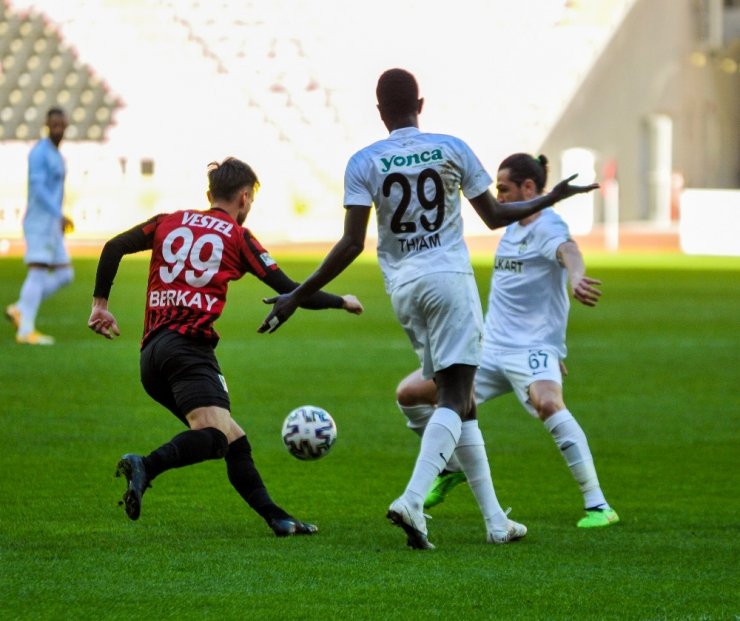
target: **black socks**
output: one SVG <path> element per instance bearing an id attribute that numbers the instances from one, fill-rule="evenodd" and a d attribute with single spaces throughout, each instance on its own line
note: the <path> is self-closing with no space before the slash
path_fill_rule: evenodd
<path id="1" fill-rule="evenodd" d="M 269 523 L 273 519 L 284 519 L 292 517 L 275 504 L 270 497 L 252 459 L 251 447 L 245 435 L 230 444 L 225 458 L 228 477 L 232 485 L 253 510 Z"/>
<path id="2" fill-rule="evenodd" d="M 254 511 L 258 513 L 268 524 L 274 519 L 288 519 L 292 517 L 273 502 L 270 497 L 252 458 L 250 445 L 245 435 L 229 444 L 226 436 L 219 430 L 210 427 L 198 430 L 189 430 L 179 434 L 170 441 L 143 458 L 147 476 L 150 481 L 167 470 L 192 465 L 207 460 L 225 458 L 229 482 Z"/>
<path id="3" fill-rule="evenodd" d="M 187 466 L 211 459 L 220 459 L 226 454 L 228 446 L 227 437 L 217 429 L 209 427 L 203 429 L 186 431 L 176 436 L 169 442 L 163 445 L 144 458 L 144 463 L 148 479 L 152 480 L 166 470 Z"/>

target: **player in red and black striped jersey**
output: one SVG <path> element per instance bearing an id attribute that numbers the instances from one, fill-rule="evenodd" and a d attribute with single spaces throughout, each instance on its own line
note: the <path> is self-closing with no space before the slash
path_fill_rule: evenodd
<path id="1" fill-rule="evenodd" d="M 125 454 L 118 463 L 116 474 L 128 479 L 122 502 L 130 519 L 139 519 L 142 495 L 155 477 L 167 470 L 211 459 L 225 458 L 229 480 L 248 504 L 265 519 L 277 536 L 316 533 L 317 527 L 293 518 L 272 501 L 255 466 L 246 434 L 231 416 L 230 398 L 214 352 L 219 336 L 212 325 L 223 311 L 229 282 L 251 273 L 280 294 L 292 291 L 299 285 L 285 274 L 249 230 L 243 227 L 259 184 L 256 174 L 247 164 L 232 157 L 208 166 L 210 210 L 188 210 L 155 216 L 106 242 L 98 264 L 89 328 L 109 339 L 120 334 L 116 319 L 108 309 L 108 298 L 123 255 L 151 249 L 144 332 L 141 345 L 141 381 L 149 395 L 176 415 L 190 428 L 148 455 Z M 320 291 L 307 299 L 303 307 L 313 309 L 340 308 L 358 315 L 364 308 L 353 295 L 338 296 Z"/>

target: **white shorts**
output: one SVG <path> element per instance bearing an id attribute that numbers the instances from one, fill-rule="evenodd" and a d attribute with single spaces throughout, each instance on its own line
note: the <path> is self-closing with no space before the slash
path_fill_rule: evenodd
<path id="1" fill-rule="evenodd" d="M 391 301 L 397 317 L 419 358 L 424 378 L 429 380 L 436 372 L 457 364 L 463 364 L 477 367 L 480 363 L 483 322 L 479 293 L 473 274 L 441 272 L 427 275 L 400 286 L 391 292 Z"/>
<path id="2" fill-rule="evenodd" d="M 57 230 L 50 233 L 29 233 L 25 234 L 26 248 L 24 259 L 25 264 L 37 263 L 47 265 L 59 266 L 70 264 L 71 261 L 64 243 L 64 236 L 60 225 Z"/>
<path id="3" fill-rule="evenodd" d="M 530 385 L 536 381 L 547 380 L 555 382 L 562 386 L 562 377 L 558 353 L 554 349 L 542 348 L 499 351 L 486 350 L 483 362 L 475 376 L 475 393 L 476 403 L 480 404 L 513 391 L 521 403 L 532 416 L 538 417 L 537 413 L 530 401 L 528 390 Z"/>

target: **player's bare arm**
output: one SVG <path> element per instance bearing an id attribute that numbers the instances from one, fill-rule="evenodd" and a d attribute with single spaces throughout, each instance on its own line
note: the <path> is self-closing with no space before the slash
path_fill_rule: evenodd
<path id="1" fill-rule="evenodd" d="M 470 203 L 486 225 L 491 230 L 511 224 L 569 197 L 579 194 L 591 192 L 599 187 L 598 182 L 584 186 L 574 185 L 570 183 L 578 175 L 573 175 L 559 183 L 548 193 L 526 201 L 517 201 L 502 203 L 497 200 L 489 190 L 478 196 L 470 199 Z"/>
<path id="2" fill-rule="evenodd" d="M 362 206 L 347 206 L 345 215 L 344 232 L 343 236 L 334 246 L 314 273 L 305 280 L 299 287 L 288 293 L 263 300 L 268 304 L 274 304 L 272 309 L 258 329 L 259 333 L 267 332 L 272 333 L 293 314 L 298 307 L 308 298 L 334 279 L 360 255 L 363 249 L 371 207 Z"/>
<path id="3" fill-rule="evenodd" d="M 597 287 L 602 284 L 600 280 L 589 277 L 585 275 L 585 264 L 580 250 L 575 242 L 571 240 L 563 243 L 558 247 L 557 254 L 557 258 L 561 265 L 563 265 L 568 273 L 568 277 L 573 297 L 584 305 L 592 307 L 596 305 L 602 293 Z"/>

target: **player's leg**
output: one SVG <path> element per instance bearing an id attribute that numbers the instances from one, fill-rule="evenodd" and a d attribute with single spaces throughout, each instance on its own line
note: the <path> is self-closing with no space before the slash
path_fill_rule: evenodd
<path id="1" fill-rule="evenodd" d="M 172 331 L 162 331 L 145 346 L 141 353 L 141 373 L 142 383 L 150 396 L 166 407 L 188 426 L 188 430 L 179 434 L 144 458 L 145 467 L 150 481 L 167 470 L 196 464 L 209 459 L 219 459 L 225 456 L 229 442 L 235 438 L 231 427 L 230 400 L 227 386 L 211 346 L 188 338 Z"/>
<path id="2" fill-rule="evenodd" d="M 498 500 L 493 483 L 484 440 L 476 416 L 476 408 L 472 393 L 475 368 L 472 375 L 446 377 L 437 375 L 437 383 L 440 404 L 444 402 L 445 386 L 448 381 L 454 382 L 469 393 L 468 411 L 462 424 L 460 437 L 456 446 L 455 453 L 483 516 L 487 532 L 487 542 L 492 543 L 506 543 L 523 537 L 528 532 L 524 525 L 509 520 Z M 456 371 L 453 366 L 450 371 Z"/>
<path id="3" fill-rule="evenodd" d="M 264 519 L 277 536 L 302 535 L 314 534 L 319 531 L 316 526 L 296 519 L 276 504 L 270 496 L 253 460 L 251 446 L 246 435 L 236 422 L 232 419 L 230 423 L 229 444 L 225 459 L 229 481 L 234 488 L 251 508 Z"/>
<path id="4" fill-rule="evenodd" d="M 396 398 L 398 406 L 407 419 L 407 426 L 418 435 L 422 437 L 427 424 L 436 409 L 437 399 L 437 389 L 434 380 L 424 378 L 421 369 L 417 369 L 404 378 L 399 384 L 396 390 Z M 446 470 L 457 472 L 461 470 L 453 454 L 448 462 Z"/>
<path id="5" fill-rule="evenodd" d="M 223 407 L 213 405 L 196 407 L 185 415 L 189 429 L 177 435 L 144 458 L 144 462 L 149 480 L 152 480 L 167 470 L 189 466 L 208 460 L 224 458 L 229 444 L 230 416 L 229 410 Z"/>
<path id="6" fill-rule="evenodd" d="M 475 404 L 479 405 L 504 394 L 511 392 L 512 388 L 499 366 L 491 358 L 492 354 L 484 349 L 483 362 L 476 372 L 474 385 Z M 425 500 L 424 508 L 431 508 L 443 502 L 452 489 L 462 483 L 466 482 L 466 478 L 459 463 L 456 450 L 445 469 L 436 479 Z"/>
<path id="7" fill-rule="evenodd" d="M 41 302 L 61 287 L 72 282 L 73 272 L 68 254 L 64 245 L 63 235 L 61 229 L 50 236 L 31 234 L 26 235 L 26 248 L 25 261 L 28 267 L 28 273 L 21 290 L 17 304 L 6 307 L 5 315 L 18 325 L 16 339 L 19 344 L 49 345 L 54 343 L 54 339 L 47 335 L 42 334 L 34 328 Z"/>
<path id="8" fill-rule="evenodd" d="M 74 272 L 69 255 L 64 242 L 64 234 L 60 229 L 54 233 L 52 241 L 52 255 L 50 263 L 50 268 L 46 275 L 42 296 L 42 302 L 61 288 L 70 284 L 74 278 Z"/>
<path id="9" fill-rule="evenodd" d="M 396 391 L 396 398 L 398 407 L 407 419 L 407 426 L 418 435 L 422 437 L 427 424 L 435 410 L 437 393 L 435 384 L 433 380 L 424 379 L 421 369 L 417 369 L 404 378 L 399 384 Z M 436 478 L 424 502 L 424 508 L 430 508 L 444 501 L 447 494 L 456 486 L 465 482 L 465 477 L 454 453 L 442 471 Z"/>
<path id="10" fill-rule="evenodd" d="M 133 520 L 138 519 L 141 509 L 141 503 L 144 492 L 155 478 L 168 470 L 193 465 L 207 460 L 224 458 L 228 447 L 227 435 L 223 431 L 229 427 L 225 423 L 230 417 L 228 410 L 214 406 L 196 408 L 185 417 L 194 427 L 177 435 L 167 442 L 145 456 L 132 453 L 125 454 L 117 463 L 116 476 L 124 476 L 128 483 L 122 501 L 128 517 Z"/>
<path id="11" fill-rule="evenodd" d="M 436 376 L 439 405 L 445 404 L 447 391 L 460 391 L 455 396 L 463 410 L 461 433 L 457 443 L 455 453 L 482 513 L 486 526 L 488 542 L 503 543 L 523 537 L 526 533 L 526 527 L 508 519 L 496 496 L 491 474 L 484 440 L 477 421 L 474 391 L 475 372 L 483 358 L 482 343 L 483 321 L 475 280 L 472 276 L 461 281 L 458 289 L 451 283 L 447 285 L 447 290 L 452 292 L 453 302 L 451 306 L 453 312 L 442 326 L 432 331 L 436 345 L 435 350 L 443 353 L 435 368 L 448 368 L 444 360 L 475 361 L 473 373 L 466 373 L 461 377 L 452 377 L 454 389 L 446 379 Z"/>
<path id="12" fill-rule="evenodd" d="M 436 405 L 436 386 L 433 380 L 424 378 L 421 369 L 416 369 L 400 382 L 396 390 L 396 400 L 399 408 L 407 419 L 407 427 L 421 437 L 427 424 L 433 413 Z"/>
<path id="13" fill-rule="evenodd" d="M 528 392 L 532 405 L 559 449 L 573 477 L 578 485 L 583 497 L 586 516 L 577 524 L 582 527 L 606 526 L 617 523 L 619 519 L 616 513 L 609 505 L 600 486 L 591 451 L 584 431 L 564 403 L 561 384 L 557 381 L 539 380 L 530 384 Z"/>
<path id="14" fill-rule="evenodd" d="M 42 302 L 63 287 L 72 283 L 74 279 L 74 272 L 73 267 L 69 264 L 64 265 L 55 265 L 46 273 L 42 293 Z"/>
<path id="15" fill-rule="evenodd" d="M 420 451 L 415 468 L 405 494 L 413 506 L 421 506 L 435 479 L 446 466 L 453 454 L 462 429 L 462 421 L 475 416 L 472 389 L 475 371 L 480 361 L 481 349 L 482 315 L 477 288 L 472 275 L 441 273 L 427 276 L 404 288 L 403 295 L 393 294 L 392 299 L 397 315 L 422 361 L 422 372 L 418 379 L 434 377 L 436 388 L 436 405 L 423 433 Z M 423 395 L 427 401 L 432 401 L 431 384 L 424 384 L 422 389 L 417 385 L 416 390 L 406 389 L 410 394 Z"/>
<path id="16" fill-rule="evenodd" d="M 129 517 L 134 520 L 139 518 L 142 496 L 155 478 L 168 470 L 196 464 L 206 460 L 223 458 L 228 448 L 230 429 L 230 403 L 227 389 L 211 347 L 170 331 L 163 331 L 145 346 L 141 353 L 141 381 L 148 394 L 171 411 L 189 428 L 145 456 L 132 453 L 125 454 L 117 465 L 116 476 L 125 476 L 128 484 L 122 502 Z"/>
<path id="17" fill-rule="evenodd" d="M 425 498 L 435 479 L 445 467 L 448 460 L 453 454 L 462 429 L 462 421 L 458 412 L 469 406 L 472 397 L 470 393 L 467 400 L 459 398 L 459 389 L 454 393 L 447 384 L 447 377 L 452 381 L 452 375 L 467 373 L 470 379 L 470 388 L 472 392 L 472 378 L 475 372 L 475 367 L 467 365 L 455 365 L 466 369 L 443 370 L 434 375 L 439 389 L 441 380 L 444 387 L 438 394 L 440 400 L 428 422 L 422 436 L 420 450 L 410 479 L 402 496 L 392 503 L 389 509 L 388 516 L 394 523 L 404 528 L 408 536 L 407 541 L 409 546 L 419 549 L 427 549 L 433 547 L 427 540 L 425 519 L 421 512 Z"/>
<path id="18" fill-rule="evenodd" d="M 458 275 L 436 274 L 425 283 L 429 286 L 418 296 L 418 303 L 425 311 L 426 326 L 423 362 L 425 376 L 432 367 L 437 390 L 437 407 L 424 432 L 420 453 L 411 479 L 404 495 L 415 508 L 419 492 L 428 491 L 454 451 L 482 512 L 486 525 L 489 541 L 502 542 L 521 537 L 526 533 L 526 528 L 508 520 L 495 495 L 483 438 L 477 423 L 473 386 L 476 369 L 481 359 L 481 339 L 483 323 L 477 287 L 472 276 L 462 278 Z"/>
<path id="19" fill-rule="evenodd" d="M 407 545 L 417 549 L 428 549 L 434 546 L 428 542 L 425 516 L 422 512 L 424 500 L 435 478 L 445 466 L 455 447 L 461 431 L 461 414 L 439 403 L 430 418 L 423 434 L 419 453 L 410 479 L 403 494 L 390 505 L 387 516 L 394 524 L 403 528 L 407 535 Z M 428 379 L 435 375 L 435 369 L 444 369 L 454 363 L 438 364 L 440 356 L 435 356 L 434 348 L 439 346 L 438 338 L 433 337 L 432 332 L 441 330 L 446 318 L 450 316 L 454 303 L 454 293 L 440 280 L 446 277 L 440 274 L 434 274 L 417 279 L 391 292 L 391 301 L 397 316 L 422 364 L 423 376 Z M 478 363 L 478 357 L 471 360 L 472 369 Z M 464 312 L 460 322 L 468 316 Z M 437 324 L 434 328 L 429 324 Z"/>
<path id="20" fill-rule="evenodd" d="M 50 345 L 54 343 L 53 337 L 36 332 L 35 323 L 39 308 L 43 298 L 44 287 L 49 267 L 48 265 L 39 263 L 29 263 L 26 277 L 21 288 L 18 303 L 6 309 L 6 315 L 15 313 L 18 324 L 16 337 L 17 343 L 30 344 Z"/>

